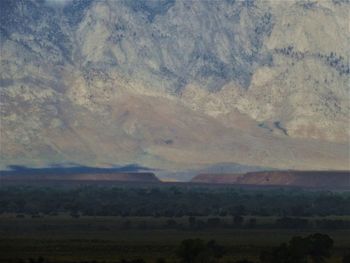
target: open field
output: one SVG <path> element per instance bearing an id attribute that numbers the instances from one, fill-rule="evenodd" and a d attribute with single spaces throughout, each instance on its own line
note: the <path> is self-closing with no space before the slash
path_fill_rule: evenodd
<path id="1" fill-rule="evenodd" d="M 176 248 L 181 241 L 188 238 L 200 238 L 204 240 L 214 239 L 226 248 L 228 252 L 221 262 L 227 262 L 244 258 L 257 259 L 261 250 L 267 250 L 289 240 L 293 236 L 298 235 L 305 236 L 317 232 L 327 233 L 334 241 L 333 257 L 328 262 L 341 263 L 341 257 L 350 246 L 350 229 L 337 230 L 283 229 L 264 229 L 260 226 L 275 221 L 273 217 L 257 218 L 258 224 L 257 229 L 213 228 L 208 228 L 200 230 L 194 230 L 185 227 L 174 229 L 164 226 L 169 218 L 133 217 L 86 217 L 74 218 L 64 215 L 33 218 L 27 216 L 23 218 L 17 218 L 13 215 L 3 215 L 0 219 L 0 262 L 11 262 L 10 260 L 44 257 L 53 262 L 70 262 L 86 260 L 96 260 L 110 262 L 124 258 L 129 259 L 142 258 L 149 262 L 154 262 L 158 258 L 164 258 L 171 262 L 176 261 L 175 254 Z M 180 224 L 188 222 L 187 217 L 173 219 Z M 349 217 L 340 217 L 344 220 L 349 220 Z M 224 221 L 231 220 L 227 217 Z"/>
<path id="2" fill-rule="evenodd" d="M 18 260 L 43 257 L 53 263 L 72 263 L 97 260 L 99 262 L 119 262 L 123 259 L 131 260 L 141 258 L 147 263 L 156 262 L 161 257 L 169 262 L 180 262 L 175 252 L 182 241 L 188 239 L 199 238 L 204 241 L 214 240 L 226 249 L 226 254 L 217 262 L 230 263 L 245 259 L 257 261 L 262 251 L 270 251 L 296 236 L 305 237 L 315 233 L 328 234 L 334 241 L 331 258 L 326 263 L 342 263 L 341 259 L 350 249 L 350 193 L 346 191 L 305 190 L 294 188 L 250 188 L 189 184 L 115 184 L 111 185 L 83 184 L 56 185 L 51 183 L 47 185 L 29 185 L 25 184 L 7 185 L 0 186 L 0 262 L 18 263 Z"/>

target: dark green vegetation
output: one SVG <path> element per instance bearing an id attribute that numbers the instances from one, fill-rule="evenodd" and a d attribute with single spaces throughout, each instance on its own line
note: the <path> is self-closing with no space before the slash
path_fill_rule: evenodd
<path id="1" fill-rule="evenodd" d="M 308 236 L 304 238 L 298 236 L 291 239 L 288 244 L 284 243 L 278 247 L 269 252 L 263 252 L 260 257 L 261 263 L 287 263 L 291 262 L 296 263 L 303 263 L 308 261 L 308 257 L 314 263 L 321 263 L 331 256 L 331 250 L 333 246 L 333 240 L 327 235 L 317 233 Z"/>
<path id="2" fill-rule="evenodd" d="M 212 187 L 177 185 L 163 186 L 155 184 L 151 184 L 144 186 L 131 184 L 109 187 L 99 187 L 95 185 L 65 188 L 59 187 L 9 186 L 0 188 L 0 213 L 52 214 L 62 212 L 90 216 L 139 216 L 170 217 L 193 216 L 242 216 L 246 215 L 257 216 L 277 216 L 281 217 L 292 216 L 302 217 L 336 215 L 350 215 L 350 192 L 333 192 L 307 191 L 292 189 L 248 190 L 231 187 Z M 284 224 L 289 222 L 280 222 Z"/>
<path id="3" fill-rule="evenodd" d="M 72 187 L 4 186 L 0 187 L 0 262 L 42 262 L 112 262 L 119 263 L 204 262 L 287 263 L 322 262 L 337 263 L 348 262 L 346 255 L 350 247 L 350 231 L 349 192 L 323 192 L 286 189 L 251 190 L 228 187 L 212 187 L 176 185 L 161 186 L 153 185 L 120 184 L 112 187 L 86 186 Z M 322 246 L 322 254 L 316 253 L 315 247 Z"/>
<path id="4" fill-rule="evenodd" d="M 82 217 L 78 219 L 64 216 L 41 218 L 16 218 L 2 217 L 0 227 L 0 262 L 15 262 L 19 259 L 25 259 L 42 257 L 51 262 L 79 262 L 86 261 L 91 262 L 95 260 L 99 262 L 117 262 L 125 259 L 129 261 L 138 259 L 142 259 L 146 262 L 152 263 L 161 258 L 165 259 L 169 262 L 180 262 L 179 258 L 185 254 L 192 247 L 198 247 L 199 255 L 208 246 L 214 248 L 210 251 L 210 257 L 221 262 L 234 262 L 245 259 L 255 262 L 259 262 L 261 256 L 271 253 L 274 255 L 281 245 L 295 236 L 306 237 L 315 233 L 315 230 L 251 229 L 205 229 L 198 231 L 187 229 L 169 229 L 164 227 L 159 229 L 143 228 L 144 222 L 151 222 L 152 218 L 127 218 L 135 228 L 131 227 L 121 228 L 120 224 L 124 219 L 109 217 Z M 340 263 L 350 245 L 349 237 L 350 231 L 346 230 L 338 231 L 328 230 L 322 232 L 328 234 L 334 242 L 331 252 L 331 257 L 325 262 Z M 200 238 L 200 244 L 194 245 L 185 243 L 181 245 L 183 240 Z M 216 243 L 208 243 L 214 239 Z M 223 251 L 222 255 L 215 251 Z"/>

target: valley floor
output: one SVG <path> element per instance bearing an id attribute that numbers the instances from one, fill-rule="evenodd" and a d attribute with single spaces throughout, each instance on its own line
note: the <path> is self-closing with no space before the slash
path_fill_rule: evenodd
<path id="1" fill-rule="evenodd" d="M 33 217 L 26 215 L 1 215 L 0 220 L 0 262 L 18 262 L 18 259 L 25 259 L 43 257 L 51 262 L 74 262 L 86 260 L 95 260 L 109 262 L 116 262 L 117 260 L 142 258 L 148 262 L 155 262 L 159 258 L 163 258 L 170 262 L 177 262 L 175 254 L 176 249 L 182 240 L 189 238 L 200 238 L 204 240 L 215 240 L 226 249 L 227 253 L 219 262 L 231 262 L 236 260 L 245 259 L 257 260 L 261 251 L 270 249 L 288 241 L 294 235 L 306 236 L 313 233 L 320 232 L 329 235 L 334 241 L 333 255 L 328 262 L 341 263 L 341 257 L 350 247 L 350 229 L 329 230 L 305 229 L 280 229 L 268 227 L 269 223 L 275 222 L 276 217 L 262 217 L 256 218 L 258 223 L 254 228 L 247 228 L 217 227 L 198 229 L 192 229 L 186 226 L 189 217 L 173 218 L 131 217 L 89 217 L 85 216 L 77 218 L 66 215 L 62 215 L 39 217 Z M 228 217 L 221 217 L 222 222 L 233 219 Z M 349 217 L 343 216 L 341 220 L 350 221 Z M 208 220 L 203 217 L 196 220 Z M 172 227 L 175 223 L 179 227 Z"/>

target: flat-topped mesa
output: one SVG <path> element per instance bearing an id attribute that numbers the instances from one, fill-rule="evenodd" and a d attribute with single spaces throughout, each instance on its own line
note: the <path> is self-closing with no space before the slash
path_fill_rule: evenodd
<path id="1" fill-rule="evenodd" d="M 304 187 L 327 188 L 350 188 L 350 171 L 295 171 L 289 170 L 287 171 L 268 171 L 250 172 L 243 174 L 200 174 L 193 178 L 190 182 L 199 183 L 226 184 L 249 185 L 272 186 L 291 186 Z"/>
<path id="2" fill-rule="evenodd" d="M 23 181 L 31 181 L 31 182 L 35 181 L 39 182 L 48 181 L 88 181 L 119 182 L 117 181 L 124 182 L 160 182 L 160 180 L 156 177 L 154 173 L 146 172 L 124 172 L 122 173 L 116 172 L 114 173 L 88 173 L 66 174 L 51 174 L 29 175 L 2 175 L 1 178 L 2 181 L 14 181 L 18 182 Z"/>

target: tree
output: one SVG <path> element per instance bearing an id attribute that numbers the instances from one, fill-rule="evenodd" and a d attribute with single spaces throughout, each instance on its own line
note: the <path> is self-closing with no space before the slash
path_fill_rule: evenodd
<path id="1" fill-rule="evenodd" d="M 333 244 L 333 240 L 327 235 L 320 234 L 316 234 L 310 235 L 304 238 L 302 237 L 294 237 L 290 240 L 288 244 L 284 243 L 270 252 L 264 252 L 260 255 L 260 259 L 262 263 L 306 263 L 309 256 L 313 263 L 323 263 L 326 258 L 330 257 Z"/>
<path id="2" fill-rule="evenodd" d="M 187 240 L 183 240 L 178 248 L 176 253 L 183 263 L 195 263 L 197 258 L 205 249 L 205 243 L 200 239 L 185 239 Z"/>
<path id="3" fill-rule="evenodd" d="M 308 249 L 308 253 L 314 263 L 321 263 L 325 261 L 325 258 L 329 258 L 331 255 L 331 250 L 333 246 L 333 240 L 327 235 L 326 235 L 318 233 L 311 235 L 306 238 L 307 242 Z"/>
<path id="4" fill-rule="evenodd" d="M 213 240 L 206 243 L 200 239 L 187 239 L 182 242 L 177 250 L 177 255 L 181 260 L 181 262 L 186 263 L 209 263 L 213 262 L 217 259 L 221 258 L 225 254 L 224 248 L 220 246 Z"/>
<path id="5" fill-rule="evenodd" d="M 296 236 L 297 237 L 293 237 L 289 242 L 288 249 L 288 262 L 298 262 L 302 263 L 307 262 L 308 248 L 308 244 L 307 239 L 302 237 Z"/>
<path id="6" fill-rule="evenodd" d="M 211 254 L 214 258 L 221 258 L 225 253 L 225 251 L 223 247 L 217 244 L 215 240 L 210 240 L 207 244 L 207 250 L 209 250 Z"/>

